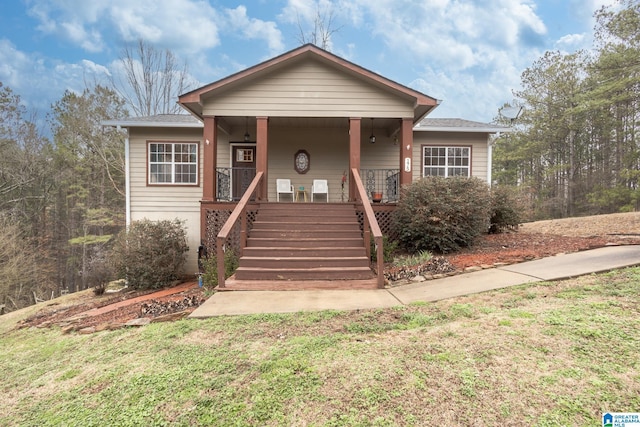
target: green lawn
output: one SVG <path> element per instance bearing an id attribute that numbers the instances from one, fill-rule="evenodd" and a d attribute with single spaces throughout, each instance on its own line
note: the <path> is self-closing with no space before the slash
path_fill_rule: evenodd
<path id="1" fill-rule="evenodd" d="M 425 426 L 430 425 L 599 426 L 602 412 L 639 412 L 640 404 L 640 268 L 633 268 L 560 282 L 534 284 L 444 301 L 390 309 L 353 312 L 330 311 L 281 315 L 243 316 L 153 324 L 145 327 L 102 332 L 91 335 L 62 334 L 59 329 L 16 330 L 0 334 L 0 426 L 54 426 Z"/>

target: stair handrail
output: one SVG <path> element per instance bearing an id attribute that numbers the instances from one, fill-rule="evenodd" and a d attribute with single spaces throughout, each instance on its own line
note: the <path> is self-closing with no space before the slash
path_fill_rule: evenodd
<path id="1" fill-rule="evenodd" d="M 246 213 L 246 206 L 262 180 L 264 172 L 260 170 L 256 175 L 227 220 L 219 232 L 216 238 L 216 248 L 218 284 L 219 288 L 225 288 L 225 263 L 224 254 L 226 251 L 225 244 L 228 237 L 237 221 L 241 218 L 241 228 L 240 249 L 243 250 L 246 245 L 246 230 L 247 226 Z"/>
<path id="2" fill-rule="evenodd" d="M 364 215 L 364 221 L 363 234 L 366 252 L 370 259 L 370 251 L 371 234 L 373 237 L 376 253 L 376 260 L 377 288 L 384 288 L 384 269 L 383 246 L 383 236 L 371 204 L 367 196 L 366 191 L 362 182 L 358 169 L 352 167 L 351 172 L 352 178 L 356 188 L 356 201 L 362 204 Z"/>

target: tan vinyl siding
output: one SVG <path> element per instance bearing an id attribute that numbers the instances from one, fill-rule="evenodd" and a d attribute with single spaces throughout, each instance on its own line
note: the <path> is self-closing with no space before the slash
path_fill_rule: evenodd
<path id="1" fill-rule="evenodd" d="M 177 218 L 185 221 L 189 248 L 185 273 L 190 275 L 197 272 L 197 252 L 200 241 L 200 201 L 202 197 L 202 186 L 147 186 L 147 142 L 198 142 L 200 149 L 199 155 L 200 183 L 202 182 L 202 154 L 203 150 L 202 137 L 202 129 L 173 129 L 131 128 L 129 137 L 130 149 L 131 221 L 144 219 L 157 220 L 172 220 Z"/>
<path id="2" fill-rule="evenodd" d="M 290 179 L 296 190 L 301 186 L 305 187 L 310 197 L 311 186 L 314 179 L 327 179 L 329 187 L 329 202 L 340 202 L 342 198 L 341 178 L 345 171 L 348 177 L 349 157 L 349 137 L 347 128 L 323 128 L 291 129 L 270 127 L 269 132 L 268 187 L 268 196 L 271 201 L 276 201 L 275 181 L 279 178 Z M 399 169 L 399 148 L 391 139 L 378 135 L 376 144 L 369 143 L 369 132 L 363 132 L 361 147 L 361 169 Z M 294 156 L 297 151 L 304 149 L 310 154 L 310 170 L 305 174 L 298 174 L 294 168 Z M 348 185 L 344 187 L 344 200 L 348 200 Z M 374 132 L 380 135 L 382 131 Z"/>
<path id="3" fill-rule="evenodd" d="M 399 97 L 376 86 L 364 82 L 353 76 L 330 67 L 318 61 L 310 61 L 306 63 L 297 63 L 269 75 L 259 80 L 223 93 L 204 101 L 203 111 L 205 115 L 232 116 L 254 116 L 287 117 L 291 116 L 308 117 L 414 117 L 413 101 Z"/>
<path id="4" fill-rule="evenodd" d="M 231 146 L 229 142 L 230 140 L 228 136 L 218 131 L 218 141 L 217 154 L 216 167 L 222 168 L 226 168 L 231 167 Z M 241 141 L 243 137 L 240 137 L 235 140 Z"/>
<path id="5" fill-rule="evenodd" d="M 315 128 L 297 129 L 277 128 L 269 127 L 268 196 L 270 201 L 276 201 L 276 190 L 275 183 L 278 178 L 290 179 L 295 189 L 303 185 L 310 196 L 313 179 L 327 179 L 329 189 L 329 202 L 341 202 L 341 180 L 343 172 L 348 172 L 348 130 L 344 128 Z M 310 170 L 305 174 L 298 174 L 294 168 L 294 156 L 297 151 L 304 149 L 310 154 Z M 348 186 L 345 185 L 345 200 L 348 200 Z"/>
<path id="6" fill-rule="evenodd" d="M 399 154 L 400 146 L 388 137 L 381 135 L 382 131 L 373 129 L 376 136 L 376 143 L 372 145 L 369 141 L 369 137 L 371 130 L 367 128 L 366 133 L 363 129 L 363 141 L 361 145 L 361 169 L 399 169 Z"/>
<path id="7" fill-rule="evenodd" d="M 414 132 L 413 159 L 413 179 L 416 180 L 422 178 L 422 146 L 427 145 L 456 146 L 464 146 L 471 147 L 471 176 L 487 181 L 487 161 L 488 149 L 487 145 L 488 137 L 486 133 L 471 133 L 423 132 Z"/>

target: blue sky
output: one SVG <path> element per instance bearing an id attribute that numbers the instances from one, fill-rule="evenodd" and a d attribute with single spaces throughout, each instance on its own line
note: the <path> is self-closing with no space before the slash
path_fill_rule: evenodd
<path id="1" fill-rule="evenodd" d="M 220 0 L 7 0 L 0 3 L 0 81 L 19 95 L 28 108 L 44 115 L 66 90 L 81 91 L 88 82 L 107 83 L 107 76 L 117 73 L 117 62 L 124 45 L 141 38 L 156 47 L 173 51 L 179 59 L 186 62 L 193 79 L 203 85 L 300 46 L 298 23 L 308 30 L 316 10 L 333 10 L 336 31 L 333 35 L 330 49 L 334 54 L 443 101 L 430 117 L 455 117 L 487 122 L 492 121 L 501 105 L 514 99 L 511 92 L 519 87 L 521 73 L 547 50 L 570 52 L 592 46 L 594 11 L 614 0 L 248 0 L 243 2 Z"/>

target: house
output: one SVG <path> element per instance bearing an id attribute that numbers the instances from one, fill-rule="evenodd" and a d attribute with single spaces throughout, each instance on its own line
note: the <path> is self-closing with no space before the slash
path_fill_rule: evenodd
<path id="1" fill-rule="evenodd" d="M 397 83 L 312 45 L 308 44 L 180 96 L 178 102 L 190 114 L 142 117 L 104 123 L 126 129 L 127 222 L 143 219 L 185 219 L 189 240 L 188 271 L 197 272 L 198 248 L 201 244 L 211 252 L 227 246 L 218 235 L 236 208 L 245 218 L 228 236 L 234 246 L 244 247 L 249 229 L 256 220 L 260 206 L 277 205 L 287 210 L 273 213 L 274 218 L 284 218 L 314 197 L 313 211 L 319 218 L 305 217 L 307 223 L 316 223 L 340 205 L 350 205 L 359 220 L 359 236 L 365 236 L 365 250 L 370 238 L 376 239 L 375 227 L 386 230 L 401 187 L 428 175 L 451 175 L 474 176 L 491 183 L 491 134 L 507 130 L 499 126 L 457 119 L 433 119 L 425 118 L 440 103 L 436 99 Z M 328 189 L 321 194 L 313 193 L 314 180 L 324 180 Z M 373 192 L 382 193 L 380 203 L 370 203 Z M 286 179 L 284 191 L 278 189 L 276 180 Z M 265 277 L 264 268 L 256 277 Z M 246 193 L 242 207 L 237 206 Z"/>

